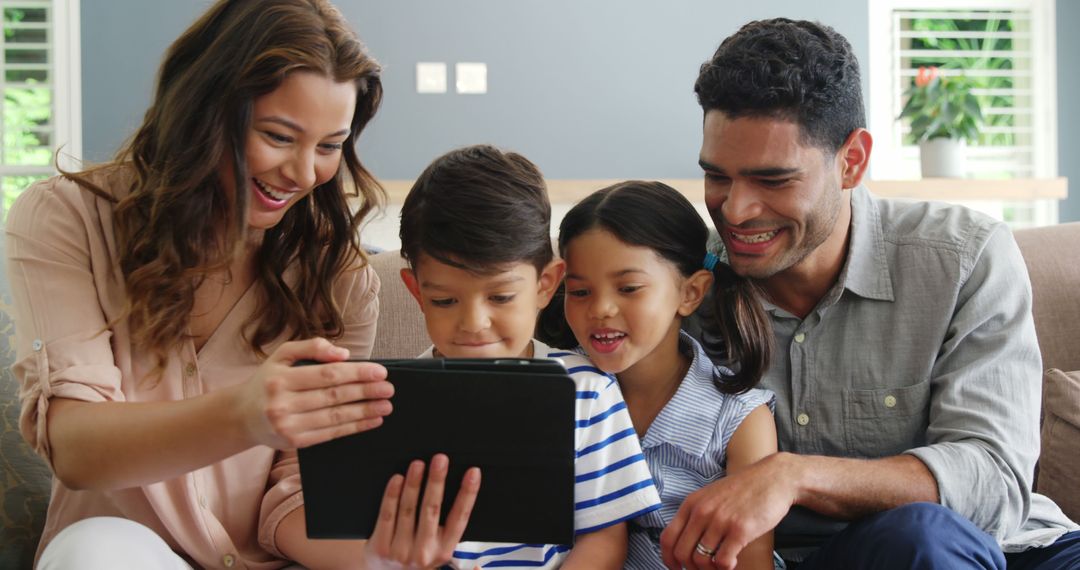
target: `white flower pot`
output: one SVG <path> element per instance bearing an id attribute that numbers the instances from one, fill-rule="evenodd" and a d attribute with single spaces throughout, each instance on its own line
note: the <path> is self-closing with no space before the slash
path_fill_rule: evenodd
<path id="1" fill-rule="evenodd" d="M 923 178 L 966 178 L 966 141 L 962 139 L 935 138 L 919 143 L 921 174 Z"/>

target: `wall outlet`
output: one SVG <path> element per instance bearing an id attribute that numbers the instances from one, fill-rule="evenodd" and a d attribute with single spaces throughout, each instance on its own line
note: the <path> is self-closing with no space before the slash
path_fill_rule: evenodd
<path id="1" fill-rule="evenodd" d="M 460 94 L 483 94 L 487 92 L 487 67 L 485 63 L 461 62 L 455 64 L 455 70 L 456 92 Z"/>
<path id="2" fill-rule="evenodd" d="M 416 88 L 418 94 L 447 93 L 447 67 L 445 63 L 441 62 L 418 62 L 416 65 Z"/>

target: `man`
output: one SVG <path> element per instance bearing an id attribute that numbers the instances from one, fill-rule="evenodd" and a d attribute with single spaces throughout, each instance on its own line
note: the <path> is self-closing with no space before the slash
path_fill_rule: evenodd
<path id="1" fill-rule="evenodd" d="M 1030 310 L 1031 295 L 1025 267 L 1008 227 L 976 213 L 944 204 L 910 203 L 873 198 L 860 184 L 869 162 L 873 141 L 865 126 L 858 65 L 848 42 L 831 28 L 810 22 L 779 19 L 750 23 L 723 42 L 711 60 L 703 65 L 694 89 L 705 113 L 700 163 L 705 175 L 705 199 L 732 269 L 759 285 L 775 329 L 776 351 L 762 385 L 777 392 L 776 418 L 781 452 L 690 495 L 662 537 L 666 564 L 674 568 L 733 568 L 740 548 L 777 524 L 777 548 L 788 560 L 801 561 L 799 568 L 1045 568 L 1080 567 L 1080 532 L 1049 499 L 1030 491 L 1039 450 L 1038 422 L 1041 390 L 1041 363 Z"/>

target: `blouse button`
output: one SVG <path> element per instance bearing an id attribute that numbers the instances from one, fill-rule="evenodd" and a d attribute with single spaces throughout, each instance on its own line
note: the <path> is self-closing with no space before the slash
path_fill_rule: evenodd
<path id="1" fill-rule="evenodd" d="M 811 421 L 808 415 L 804 413 L 800 413 L 796 419 L 797 423 L 801 426 L 806 426 Z"/>
<path id="2" fill-rule="evenodd" d="M 37 352 L 41 350 L 43 348 L 43 344 L 41 340 L 39 339 L 35 339 L 32 343 L 32 347 L 33 351 Z"/>
<path id="3" fill-rule="evenodd" d="M 190 377 L 195 375 L 196 371 L 196 367 L 195 367 L 194 363 L 188 362 L 185 368 L 185 371 L 186 375 Z"/>
<path id="4" fill-rule="evenodd" d="M 225 554 L 222 559 L 223 565 L 226 567 L 230 568 L 234 566 L 236 562 L 235 557 L 231 554 Z"/>
<path id="5" fill-rule="evenodd" d="M 887 395 L 884 399 L 884 404 L 887 408 L 891 408 L 895 407 L 897 402 L 896 398 L 892 395 Z"/>

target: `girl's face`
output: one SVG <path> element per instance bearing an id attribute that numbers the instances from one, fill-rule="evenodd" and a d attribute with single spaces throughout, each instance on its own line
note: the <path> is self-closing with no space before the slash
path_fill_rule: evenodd
<path id="1" fill-rule="evenodd" d="M 289 74 L 278 88 L 254 100 L 252 122 L 246 138 L 246 158 L 249 180 L 248 225 L 254 229 L 265 229 L 275 226 L 282 218 L 286 211 L 320 185 L 332 179 L 338 172 L 342 157 L 342 148 L 349 135 L 358 92 L 353 82 L 339 82 L 315 72 L 298 71 Z M 233 182 L 232 168 L 229 164 L 222 171 L 223 182 L 231 189 Z"/>
<path id="2" fill-rule="evenodd" d="M 567 266 L 565 312 L 567 320 L 577 339 L 597 367 L 609 373 L 619 374 L 657 353 L 658 347 L 669 346 L 676 350 L 679 326 L 683 317 L 690 315 L 701 301 L 701 295 L 711 281 L 707 272 L 699 272 L 690 278 L 684 277 L 675 266 L 647 247 L 629 245 L 603 229 L 592 229 L 571 240 L 567 246 L 565 258 Z"/>

